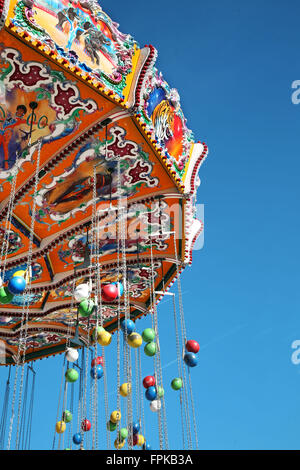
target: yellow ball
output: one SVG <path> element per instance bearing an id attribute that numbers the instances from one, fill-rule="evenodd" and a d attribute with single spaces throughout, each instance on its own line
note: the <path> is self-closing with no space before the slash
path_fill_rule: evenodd
<path id="1" fill-rule="evenodd" d="M 134 332 L 130 334 L 127 339 L 128 341 L 129 346 L 133 347 L 134 348 L 139 348 L 142 344 L 143 341 L 141 335 L 135 332 Z"/>
<path id="2" fill-rule="evenodd" d="M 131 392 L 131 384 L 129 383 L 125 383 L 121 385 L 120 389 L 120 393 L 122 397 L 127 397 Z"/>
<path id="3" fill-rule="evenodd" d="M 121 412 L 119 411 L 115 411 L 111 413 L 110 420 L 112 423 L 116 423 L 120 421 L 121 419 Z"/>
<path id="4" fill-rule="evenodd" d="M 114 447 L 117 449 L 121 449 L 123 448 L 125 444 L 125 440 L 121 441 L 119 441 L 119 443 L 117 438 L 114 442 Z"/>
<path id="5" fill-rule="evenodd" d="M 66 428 L 66 423 L 64 421 L 60 421 L 56 423 L 56 432 L 60 434 L 65 432 Z"/>
<path id="6" fill-rule="evenodd" d="M 112 337 L 112 336 L 108 331 L 104 330 L 98 333 L 98 337 L 97 340 L 99 344 L 103 346 L 107 346 L 111 343 Z"/>
<path id="7" fill-rule="evenodd" d="M 20 271 L 15 272 L 12 277 L 17 277 L 15 276 L 24 277 L 26 273 L 26 271 L 22 270 L 18 270 Z"/>
<path id="8" fill-rule="evenodd" d="M 145 441 L 145 440 L 144 436 L 140 435 L 138 435 L 138 441 L 137 445 L 140 447 L 142 447 L 144 445 Z"/>

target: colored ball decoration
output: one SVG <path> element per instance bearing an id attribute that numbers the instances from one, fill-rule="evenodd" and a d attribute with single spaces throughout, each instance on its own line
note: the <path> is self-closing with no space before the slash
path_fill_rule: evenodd
<path id="1" fill-rule="evenodd" d="M 100 365 L 102 366 L 104 365 L 104 361 L 102 356 L 97 356 L 99 357 L 94 358 L 91 363 L 91 366 L 92 368 L 96 366 L 96 365 Z"/>
<path id="2" fill-rule="evenodd" d="M 128 343 L 130 347 L 135 348 L 139 348 L 142 344 L 142 339 L 141 335 L 135 332 L 132 332 L 127 338 Z"/>
<path id="3" fill-rule="evenodd" d="M 127 428 L 121 428 L 119 432 L 119 440 L 123 440 L 127 438 L 128 436 L 128 432 Z"/>
<path id="4" fill-rule="evenodd" d="M 116 286 L 118 290 L 118 296 L 119 298 L 123 296 L 124 292 L 124 288 L 122 283 L 118 282 L 111 283 L 114 285 L 116 285 Z"/>
<path id="5" fill-rule="evenodd" d="M 188 340 L 186 344 L 186 350 L 191 353 L 197 354 L 199 352 L 200 348 L 200 346 L 198 342 L 194 340 Z"/>
<path id="6" fill-rule="evenodd" d="M 75 369 L 71 368 L 66 371 L 65 376 L 66 381 L 70 383 L 73 383 L 77 381 L 79 376 L 78 372 Z"/>
<path id="7" fill-rule="evenodd" d="M 112 335 L 107 331 L 103 329 L 103 330 L 98 333 L 98 338 L 97 340 L 99 344 L 103 346 L 109 346 L 112 340 Z"/>
<path id="8" fill-rule="evenodd" d="M 154 329 L 150 328 L 148 328 L 144 330 L 142 334 L 142 339 L 143 337 L 144 342 L 148 343 L 154 341 L 156 335 Z"/>
<path id="9" fill-rule="evenodd" d="M 91 293 L 90 286 L 89 284 L 81 284 L 77 286 L 74 291 L 74 297 L 77 302 L 80 302 L 84 300 L 89 298 Z"/>
<path id="10" fill-rule="evenodd" d="M 68 348 L 66 352 L 66 357 L 67 361 L 72 363 L 77 361 L 79 356 L 79 354 L 77 350 L 73 348 Z"/>
<path id="11" fill-rule="evenodd" d="M 56 432 L 59 434 L 61 434 L 65 432 L 66 428 L 66 423 L 63 421 L 58 421 L 56 424 Z"/>
<path id="12" fill-rule="evenodd" d="M 122 449 L 123 448 L 125 444 L 125 440 L 121 441 L 120 442 L 117 438 L 114 442 L 114 447 L 118 450 Z"/>
<path id="13" fill-rule="evenodd" d="M 183 387 L 183 383 L 181 378 L 176 378 L 172 380 L 171 385 L 172 389 L 176 391 L 181 389 Z"/>
<path id="14" fill-rule="evenodd" d="M 132 442 L 133 446 L 139 445 L 138 444 L 138 434 L 134 434 L 132 438 Z"/>
<path id="15" fill-rule="evenodd" d="M 16 271 L 12 276 L 13 277 L 24 277 L 25 279 L 26 271 L 24 270 L 18 270 L 20 271 Z"/>
<path id="16" fill-rule="evenodd" d="M 90 373 L 92 378 L 94 379 L 98 379 L 102 378 L 104 373 L 103 368 L 100 364 L 91 369 Z"/>
<path id="17" fill-rule="evenodd" d="M 76 445 L 80 445 L 82 442 L 82 437 L 80 433 L 77 433 L 73 435 L 73 443 Z"/>
<path id="18" fill-rule="evenodd" d="M 81 424 L 81 427 L 82 431 L 86 432 L 90 431 L 91 427 L 91 423 L 88 419 L 84 419 Z"/>
<path id="19" fill-rule="evenodd" d="M 121 412 L 119 411 L 115 411 L 111 413 L 110 420 L 112 423 L 116 423 L 120 421 L 121 419 Z"/>
<path id="20" fill-rule="evenodd" d="M 132 433 L 133 435 L 138 434 L 138 433 L 140 430 L 140 426 L 139 422 L 134 422 L 132 425 Z"/>
<path id="21" fill-rule="evenodd" d="M 160 386 L 158 387 L 157 388 L 157 393 L 159 398 L 162 398 L 163 397 L 165 392 L 164 393 L 164 389 Z"/>
<path id="22" fill-rule="evenodd" d="M 184 360 L 185 364 L 189 367 L 193 367 L 197 366 L 198 362 L 197 356 L 193 353 L 187 352 L 189 353 L 185 353 L 184 358 Z"/>
<path id="23" fill-rule="evenodd" d="M 142 447 L 142 449 L 148 451 L 152 450 L 152 447 L 146 442 L 145 442 Z"/>
<path id="24" fill-rule="evenodd" d="M 148 388 L 145 393 L 145 396 L 147 400 L 152 401 L 156 399 L 157 397 L 157 392 L 155 387 L 153 386 L 152 386 Z"/>
<path id="25" fill-rule="evenodd" d="M 126 333 L 126 327 L 127 329 L 127 335 L 131 335 L 135 330 L 135 324 L 132 320 L 128 319 L 127 320 L 123 320 L 120 325 L 123 332 Z"/>
<path id="26" fill-rule="evenodd" d="M 153 400 L 150 404 L 150 408 L 152 412 L 158 412 L 161 408 L 161 401 L 159 400 Z"/>
<path id="27" fill-rule="evenodd" d="M 156 343 L 152 342 L 148 342 L 150 343 L 147 343 L 144 349 L 145 354 L 150 357 L 154 356 L 156 354 L 157 350 L 157 348 Z"/>
<path id="28" fill-rule="evenodd" d="M 115 431 L 117 427 L 117 423 L 114 423 L 110 421 L 108 421 L 107 426 L 108 431 L 112 431 L 111 432 Z"/>
<path id="29" fill-rule="evenodd" d="M 102 293 L 102 297 L 103 301 L 107 302 L 111 302 L 115 300 L 118 296 L 118 288 L 116 284 L 109 284 L 103 286 L 101 291 Z"/>
<path id="30" fill-rule="evenodd" d="M 11 303 L 12 300 L 14 296 L 12 293 L 10 293 L 7 287 L 1 287 L 0 290 L 0 303 L 3 304 L 7 304 Z"/>
<path id="31" fill-rule="evenodd" d="M 148 376 L 143 379 L 143 384 L 144 388 L 148 389 L 149 387 L 154 386 L 155 386 L 155 377 L 153 376 Z"/>
<path id="32" fill-rule="evenodd" d="M 70 412 L 71 411 L 65 410 L 62 417 L 64 422 L 67 423 L 71 422 L 73 418 L 72 413 Z"/>
<path id="33" fill-rule="evenodd" d="M 93 312 L 95 308 L 95 304 L 93 300 L 91 299 L 85 299 L 81 301 L 78 308 L 79 314 L 84 317 L 89 317 Z"/>
<path id="34" fill-rule="evenodd" d="M 125 383 L 120 386 L 120 393 L 122 397 L 127 397 L 131 392 L 131 384 L 129 383 Z"/>
<path id="35" fill-rule="evenodd" d="M 10 279 L 8 283 L 8 289 L 11 294 L 16 295 L 21 294 L 25 291 L 26 287 L 26 282 L 23 276 L 15 276 Z"/>
<path id="36" fill-rule="evenodd" d="M 144 436 L 140 435 L 138 435 L 138 440 L 137 444 L 140 448 L 141 447 L 144 445 L 145 441 L 145 440 Z"/>

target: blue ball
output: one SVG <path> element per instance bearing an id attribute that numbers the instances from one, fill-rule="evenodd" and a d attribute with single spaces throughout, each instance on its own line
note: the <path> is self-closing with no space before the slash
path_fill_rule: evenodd
<path id="1" fill-rule="evenodd" d="M 118 297 L 122 297 L 124 293 L 124 288 L 122 283 L 118 282 L 115 282 L 111 284 L 117 285 L 118 289 Z"/>
<path id="2" fill-rule="evenodd" d="M 140 430 L 140 426 L 138 422 L 134 422 L 132 426 L 132 433 L 134 434 L 138 434 L 138 433 Z"/>
<path id="3" fill-rule="evenodd" d="M 146 442 L 145 442 L 142 447 L 143 450 L 149 450 L 147 451 L 152 450 L 152 447 Z"/>
<path id="4" fill-rule="evenodd" d="M 188 367 L 193 367 L 197 366 L 198 362 L 197 356 L 193 353 L 192 353 L 189 352 L 184 355 L 184 361 Z"/>
<path id="5" fill-rule="evenodd" d="M 102 378 L 104 373 L 103 371 L 103 367 L 100 365 L 95 366 L 97 367 L 92 367 L 91 371 L 90 372 L 91 376 L 94 380 L 96 378 L 98 379 Z"/>
<path id="6" fill-rule="evenodd" d="M 135 325 L 133 321 L 128 319 L 129 320 L 123 320 L 121 323 L 121 328 L 124 333 L 127 325 L 127 334 L 129 335 L 135 331 Z"/>
<path id="7" fill-rule="evenodd" d="M 15 276 L 10 279 L 8 285 L 8 289 L 11 294 L 21 294 L 25 291 L 26 287 L 26 282 L 23 276 Z"/>
<path id="8" fill-rule="evenodd" d="M 73 435 L 73 443 L 77 445 L 80 445 L 82 442 L 82 437 L 80 433 L 77 433 Z"/>
<path id="9" fill-rule="evenodd" d="M 152 401 L 156 399 L 157 398 L 157 394 L 156 387 L 152 386 L 148 388 L 145 393 L 145 396 L 147 400 Z"/>

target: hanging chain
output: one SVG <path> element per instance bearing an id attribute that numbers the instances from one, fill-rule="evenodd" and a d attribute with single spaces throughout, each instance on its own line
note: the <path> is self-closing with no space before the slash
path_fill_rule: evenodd
<path id="1" fill-rule="evenodd" d="M 179 263 L 178 259 L 176 238 L 174 233 L 174 249 L 176 269 L 177 279 L 178 294 L 179 308 L 179 313 L 181 329 L 181 339 L 182 343 L 181 344 L 182 352 L 184 351 L 184 347 L 186 343 L 187 339 L 185 323 L 183 307 L 182 292 L 180 276 L 179 267 Z M 183 376 L 182 376 L 184 385 L 183 386 L 183 391 L 184 399 L 186 403 L 187 431 L 187 437 L 188 445 L 189 449 L 192 449 L 192 437 L 190 419 L 188 400 L 188 386 L 185 367 L 182 367 Z"/>
<path id="2" fill-rule="evenodd" d="M 21 326 L 18 344 L 16 363 L 16 371 L 14 383 L 12 403 L 12 413 L 10 423 L 7 450 L 10 450 L 14 417 L 14 411 L 16 396 L 18 370 L 20 363 L 21 352 L 22 350 L 21 378 L 19 388 L 19 397 L 18 416 L 16 438 L 16 444 L 18 441 L 19 425 L 22 397 L 23 382 L 24 374 L 24 366 L 26 354 L 26 347 L 28 323 L 29 309 L 30 299 L 29 294 L 26 298 L 26 290 L 30 290 L 32 279 L 31 265 L 33 248 L 34 230 L 36 214 L 36 203 L 38 190 L 41 147 L 42 143 L 40 139 L 38 146 L 37 160 L 36 164 L 33 198 L 33 204 L 31 218 L 31 222 L 29 240 L 29 245 L 27 263 L 27 271 L 29 271 L 28 282 L 24 295 L 24 305 L 22 311 Z"/>

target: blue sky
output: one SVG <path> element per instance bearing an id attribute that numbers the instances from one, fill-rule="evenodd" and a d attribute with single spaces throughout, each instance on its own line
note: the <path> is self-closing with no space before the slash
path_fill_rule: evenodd
<path id="1" fill-rule="evenodd" d="M 199 427 L 199 440 L 201 449 L 299 449 L 300 381 L 300 367 L 291 363 L 292 341 L 300 339 L 299 316 L 299 237 L 300 105 L 291 104 L 292 82 L 300 78 L 299 25 L 300 5 L 297 1 L 255 0 L 249 2 L 214 0 L 203 2 L 170 0 L 146 2 L 134 0 L 127 2 L 102 0 L 101 6 L 120 26 L 121 31 L 131 33 L 141 45 L 152 43 L 159 51 L 158 66 L 170 84 L 179 89 L 183 109 L 196 138 L 208 144 L 210 155 L 199 172 L 202 181 L 197 202 L 205 204 L 205 244 L 203 249 L 194 253 L 194 263 L 182 276 L 186 322 L 189 335 L 200 342 L 199 366 L 192 370 L 194 391 Z M 37 363 L 37 394 L 32 442 L 32 448 L 51 448 L 62 364 L 62 356 Z M 181 434 L 176 409 L 178 397 L 168 386 L 173 377 L 177 376 L 175 360 L 175 337 L 170 337 L 169 326 L 172 316 L 171 303 L 165 300 L 159 308 L 160 339 L 165 382 L 170 444 L 172 448 L 181 448 Z M 157 421 L 145 402 L 148 441 L 157 446 Z M 115 372 L 115 342 L 108 351 L 112 377 Z M 114 409 L 115 382 L 110 377 L 110 409 Z M 145 358 L 143 365 L 144 374 L 151 373 L 151 359 Z M 151 321 L 144 319 L 136 323 L 140 332 Z M 0 380 L 4 388 L 7 370 L 0 370 Z"/>

